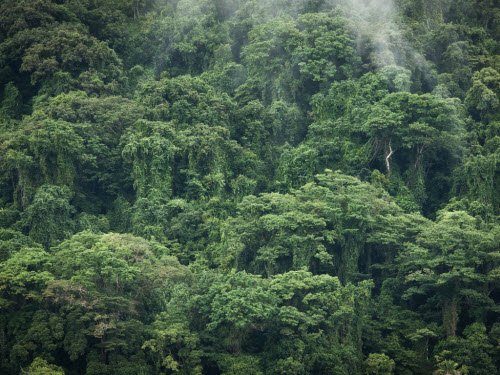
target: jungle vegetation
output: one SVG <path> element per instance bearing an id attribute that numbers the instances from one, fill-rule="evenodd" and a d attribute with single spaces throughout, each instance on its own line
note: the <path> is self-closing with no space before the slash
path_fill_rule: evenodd
<path id="1" fill-rule="evenodd" d="M 0 5 L 0 374 L 107 375 L 279 375 L 333 374 L 338 375 L 494 375 L 500 369 L 500 4 L 494 0 L 145 0 L 1 0 Z"/>

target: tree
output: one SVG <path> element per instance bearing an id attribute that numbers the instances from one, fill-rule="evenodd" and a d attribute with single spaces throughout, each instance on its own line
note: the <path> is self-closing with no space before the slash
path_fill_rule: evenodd
<path id="1" fill-rule="evenodd" d="M 37 191 L 34 197 L 32 204 L 26 208 L 22 215 L 22 223 L 29 231 L 30 237 L 35 241 L 43 245 L 47 248 L 55 245 L 60 241 L 70 236 L 74 229 L 73 214 L 74 216 L 74 207 L 70 205 L 71 193 L 68 188 L 62 188 L 51 185 L 43 185 Z"/>
<path id="2" fill-rule="evenodd" d="M 408 244 L 406 251 L 400 255 L 401 269 L 405 274 L 406 291 L 403 297 L 409 299 L 419 295 L 424 296 L 424 301 L 428 301 L 426 296 L 435 295 L 442 310 L 442 328 L 448 337 L 454 337 L 458 334 L 457 329 L 459 321 L 461 307 L 466 301 L 477 309 L 488 309 L 494 303 L 488 296 L 488 274 L 496 267 L 494 259 L 495 249 L 493 243 L 497 242 L 498 228 L 477 228 L 475 219 L 464 212 L 442 212 L 437 223 L 424 229 L 422 236 L 415 244 Z"/>
<path id="3" fill-rule="evenodd" d="M 386 375 L 390 375 L 394 373 L 395 362 L 388 357 L 387 355 L 383 354 L 377 354 L 371 353 L 365 362 L 368 368 L 367 373 L 368 374 Z"/>
<path id="4" fill-rule="evenodd" d="M 37 357 L 30 365 L 26 370 L 21 369 L 21 374 L 42 375 L 64 375 L 64 372 L 61 367 L 49 364 L 43 358 Z"/>

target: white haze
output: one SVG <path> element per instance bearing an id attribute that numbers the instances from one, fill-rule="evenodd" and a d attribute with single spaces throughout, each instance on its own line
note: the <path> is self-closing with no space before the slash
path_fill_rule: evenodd
<path id="1" fill-rule="evenodd" d="M 397 27 L 394 21 L 396 14 L 393 2 L 389 0 L 345 0 L 345 5 L 343 8 L 351 22 L 351 26 L 358 37 L 358 48 L 362 48 L 361 44 L 364 43 L 370 44 L 374 51 L 372 54 L 371 59 L 378 68 L 388 65 L 395 65 L 401 56 L 395 56 L 393 51 L 392 44 L 401 36 L 401 32 Z"/>
<path id="2" fill-rule="evenodd" d="M 322 11 L 334 10 L 346 18 L 349 28 L 355 36 L 358 49 L 361 55 L 365 55 L 369 51 L 370 69 L 379 70 L 387 66 L 418 67 L 422 73 L 424 79 L 430 76 L 429 72 L 431 68 L 425 58 L 416 51 L 405 38 L 403 31 L 399 28 L 397 23 L 398 13 L 393 0 L 325 0 L 321 6 Z M 314 0 L 259 0 L 255 1 L 241 0 L 224 0 L 220 3 L 225 9 L 225 13 L 237 18 L 239 12 L 251 17 L 253 24 L 261 24 L 274 17 L 289 16 L 296 17 L 306 9 L 307 4 L 314 3 Z M 203 7 L 207 0 L 180 0 L 177 4 L 176 10 L 178 15 L 186 16 L 192 20 L 203 16 Z"/>

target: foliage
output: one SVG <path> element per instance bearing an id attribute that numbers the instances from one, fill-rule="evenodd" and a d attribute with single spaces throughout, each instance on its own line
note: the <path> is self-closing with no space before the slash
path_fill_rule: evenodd
<path id="1" fill-rule="evenodd" d="M 250 0 L 5 0 L 0 2 L 0 373 L 117 375 L 218 374 L 394 374 L 411 375 L 452 374 L 487 375 L 500 368 L 500 253 L 500 53 L 500 8 L 494 0 Z"/>

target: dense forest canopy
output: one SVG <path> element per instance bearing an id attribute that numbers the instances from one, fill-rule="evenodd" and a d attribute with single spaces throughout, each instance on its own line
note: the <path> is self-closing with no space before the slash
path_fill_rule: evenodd
<path id="1" fill-rule="evenodd" d="M 497 0 L 1 0 L 0 5 L 0 374 L 109 375 L 207 374 L 212 375 L 317 374 L 354 375 L 491 375 L 500 372 L 500 8 Z"/>

